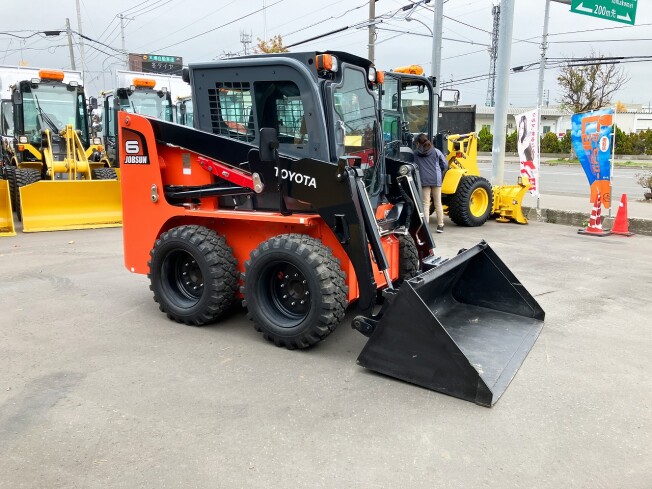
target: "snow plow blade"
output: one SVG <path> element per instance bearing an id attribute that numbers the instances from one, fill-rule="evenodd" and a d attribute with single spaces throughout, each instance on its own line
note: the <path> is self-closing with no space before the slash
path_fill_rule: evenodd
<path id="1" fill-rule="evenodd" d="M 386 300 L 367 343 L 358 358 L 358 363 L 363 367 L 433 390 L 490 407 L 501 397 L 535 342 L 543 326 L 544 311 L 484 240 L 474 247 L 402 284 L 396 292 L 388 291 L 385 296 Z"/>
<path id="2" fill-rule="evenodd" d="M 64 181 L 42 180 L 20 188 L 20 192 L 23 226 L 23 232 L 33 232 L 110 227 L 119 227 L 122 223 L 121 190 L 119 180 L 86 180 Z"/>
<path id="3" fill-rule="evenodd" d="M 12 236 L 16 235 L 14 226 L 12 208 L 8 180 L 0 179 L 0 236 Z"/>
<path id="4" fill-rule="evenodd" d="M 522 210 L 522 202 L 525 195 L 529 189 L 530 183 L 528 178 L 519 176 L 517 185 L 493 186 L 494 198 L 492 212 L 498 222 L 508 222 L 513 221 L 520 224 L 527 224 L 528 221 Z"/>

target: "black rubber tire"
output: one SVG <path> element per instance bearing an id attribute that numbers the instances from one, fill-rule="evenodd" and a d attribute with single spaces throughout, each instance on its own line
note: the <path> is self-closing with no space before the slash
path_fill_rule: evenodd
<path id="1" fill-rule="evenodd" d="M 39 171 L 34 169 L 25 169 L 17 168 L 15 171 L 15 184 L 16 188 L 15 195 L 15 209 L 18 220 L 22 222 L 22 208 L 19 193 L 19 189 L 30 184 L 35 183 L 41 180 L 41 175 Z"/>
<path id="2" fill-rule="evenodd" d="M 262 332 L 264 337 L 278 346 L 290 349 L 307 348 L 326 338 L 342 322 L 348 302 L 348 290 L 345 284 L 345 275 L 332 251 L 319 240 L 302 234 L 286 234 L 274 237 L 262 243 L 250 253 L 250 260 L 246 261 L 242 290 L 248 318 L 252 320 L 257 331 Z M 282 293 L 290 290 L 290 294 Z"/>
<path id="3" fill-rule="evenodd" d="M 493 204 L 493 193 L 491 185 L 489 181 L 482 177 L 465 175 L 460 180 L 455 194 L 451 196 L 448 209 L 449 218 L 459 226 L 474 227 L 483 225 L 489 217 Z M 485 190 L 487 197 L 487 205 L 479 212 L 473 213 L 471 208 L 472 206 L 472 197 L 475 191 Z"/>
<path id="4" fill-rule="evenodd" d="M 116 180 L 118 179 L 116 171 L 112 168 L 103 167 L 101 168 L 96 168 L 91 171 L 91 176 L 93 180 Z"/>
<path id="5" fill-rule="evenodd" d="M 150 253 L 149 272 L 150 288 L 154 294 L 154 299 L 159 305 L 160 310 L 173 320 L 190 325 L 201 326 L 214 322 L 229 310 L 235 301 L 239 277 L 236 260 L 224 237 L 220 236 L 214 231 L 206 227 L 195 225 L 188 225 L 174 228 L 161 234 Z"/>
<path id="6" fill-rule="evenodd" d="M 420 273 L 420 261 L 417 247 L 411 235 L 407 234 L 408 235 L 397 235 L 399 242 L 399 278 L 393 283 L 397 286 L 400 286 L 404 281 L 414 277 Z"/>

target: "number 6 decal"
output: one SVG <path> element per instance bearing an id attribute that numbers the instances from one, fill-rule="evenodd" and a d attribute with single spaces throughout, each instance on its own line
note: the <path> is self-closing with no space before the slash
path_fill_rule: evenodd
<path id="1" fill-rule="evenodd" d="M 140 148 L 139 141 L 133 140 L 129 140 L 125 142 L 125 150 L 127 154 L 131 154 L 131 155 L 140 153 Z"/>

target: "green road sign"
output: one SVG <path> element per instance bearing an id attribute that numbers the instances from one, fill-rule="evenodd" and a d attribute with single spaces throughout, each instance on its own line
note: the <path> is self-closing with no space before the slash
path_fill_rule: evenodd
<path id="1" fill-rule="evenodd" d="M 633 25 L 635 22 L 636 9 L 638 0 L 571 0 L 571 12 L 582 14 Z"/>

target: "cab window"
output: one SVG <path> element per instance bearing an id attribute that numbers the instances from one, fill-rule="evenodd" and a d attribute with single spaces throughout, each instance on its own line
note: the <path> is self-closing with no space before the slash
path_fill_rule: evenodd
<path id="1" fill-rule="evenodd" d="M 2 135 L 7 136 L 14 136 L 13 109 L 13 105 L 11 101 L 3 101 L 0 108 L 1 113 L 0 120 L 0 131 Z"/>
<path id="2" fill-rule="evenodd" d="M 302 145 L 308 142 L 308 135 L 303 104 L 298 86 L 293 81 L 275 81 L 273 82 L 256 82 L 254 85 L 256 97 L 257 117 L 261 127 L 272 127 L 276 129 L 280 144 Z"/>
<path id="3" fill-rule="evenodd" d="M 244 141 L 251 142 L 256 139 L 256 131 L 253 110 L 251 88 L 249 82 L 217 82 L 214 88 L 208 89 L 211 124 L 213 133 Z"/>

